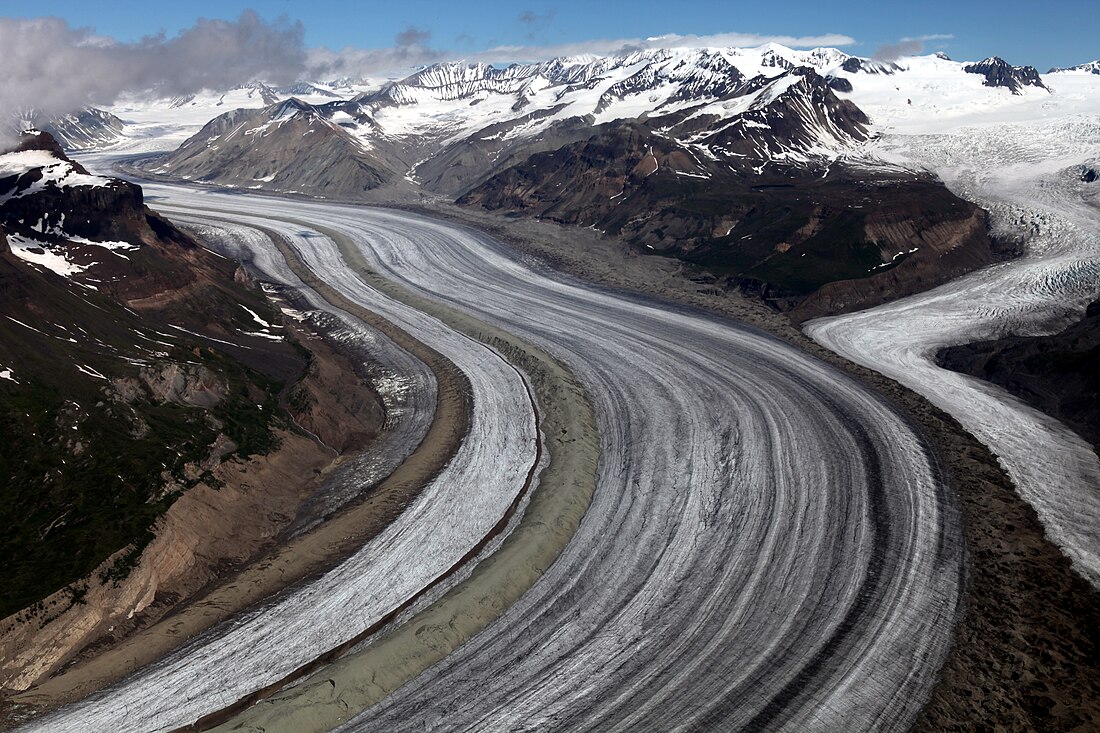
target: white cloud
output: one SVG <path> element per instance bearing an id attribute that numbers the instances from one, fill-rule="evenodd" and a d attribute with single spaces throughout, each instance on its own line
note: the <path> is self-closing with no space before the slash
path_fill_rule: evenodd
<path id="1" fill-rule="evenodd" d="M 235 21 L 199 19 L 195 25 L 170 38 L 162 34 L 146 37 L 134 43 L 122 43 L 81 28 L 74 28 L 61 18 L 0 19 L 0 46 L 3 50 L 3 71 L 0 75 L 0 110 L 16 114 L 32 109 L 45 114 L 67 113 L 88 104 L 109 105 L 121 93 L 154 89 L 166 95 L 182 95 L 206 89 L 224 89 L 261 77 L 275 82 L 295 80 L 304 67 L 303 25 L 281 18 L 273 23 L 265 21 L 252 11 L 246 11 Z"/>
<path id="2" fill-rule="evenodd" d="M 323 47 L 311 49 L 308 53 L 307 65 L 309 77 L 315 80 L 331 80 L 341 78 L 365 78 L 404 76 L 413 68 L 447 60 L 452 57 L 445 52 L 417 45 L 372 49 L 346 48 L 336 51 Z"/>
<path id="3" fill-rule="evenodd" d="M 926 42 L 940 40 L 951 40 L 955 38 L 954 34 L 928 34 L 919 36 L 902 38 L 901 41 L 910 41 L 917 40 Z"/>

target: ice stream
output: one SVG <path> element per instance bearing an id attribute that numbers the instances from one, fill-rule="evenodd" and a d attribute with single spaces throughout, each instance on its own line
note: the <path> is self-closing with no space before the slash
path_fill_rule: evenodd
<path id="1" fill-rule="evenodd" d="M 952 134 L 887 137 L 877 152 L 891 161 L 918 165 L 936 172 L 954 192 L 988 209 L 996 236 L 1020 238 L 1026 250 L 1020 259 L 991 266 L 928 292 L 854 314 L 812 321 L 804 327 L 810 336 L 832 350 L 903 383 L 955 417 L 995 453 L 1025 499 L 1035 507 L 1050 537 L 1094 586 L 1100 587 L 1100 462 L 1091 446 L 1062 424 L 1028 406 L 993 384 L 938 367 L 934 356 L 943 347 L 1006 336 L 1054 334 L 1081 317 L 1084 307 L 1100 294 L 1100 184 L 1083 182 L 1079 166 L 1100 160 L 1100 119 L 1084 116 L 1056 121 L 968 128 Z"/>

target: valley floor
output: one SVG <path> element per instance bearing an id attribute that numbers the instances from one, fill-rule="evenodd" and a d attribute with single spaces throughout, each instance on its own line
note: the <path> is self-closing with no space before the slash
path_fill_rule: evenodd
<path id="1" fill-rule="evenodd" d="M 525 255 L 526 264 L 538 268 L 556 268 L 613 289 L 621 289 L 736 319 L 764 330 L 859 379 L 900 407 L 928 438 L 959 498 L 969 562 L 962 619 L 942 678 L 916 727 L 921 731 L 998 729 L 1011 730 L 1084 730 L 1100 720 L 1100 597 L 1049 539 L 1033 508 L 1019 496 L 997 457 L 948 414 L 908 387 L 834 354 L 808 338 L 785 317 L 752 300 L 736 298 L 717 290 L 706 276 L 669 259 L 641 255 L 590 230 L 577 230 L 543 222 L 511 220 L 443 203 L 417 201 L 412 209 L 488 232 Z"/>
<path id="2" fill-rule="evenodd" d="M 1069 560 L 1049 538 L 1034 509 L 1021 497 L 995 455 L 952 417 L 919 393 L 883 375 L 845 359 L 808 338 L 788 318 L 751 299 L 732 297 L 709 286 L 705 276 L 666 258 L 640 255 L 620 242 L 595 232 L 541 222 L 510 220 L 465 208 L 440 203 L 422 210 L 488 232 L 538 262 L 608 286 L 641 293 L 717 313 L 755 325 L 848 372 L 895 402 L 921 427 L 945 465 L 960 502 L 969 563 L 964 615 L 942 680 L 915 729 L 927 733 L 948 730 L 1084 730 L 1100 722 L 1100 594 L 1074 570 Z"/>

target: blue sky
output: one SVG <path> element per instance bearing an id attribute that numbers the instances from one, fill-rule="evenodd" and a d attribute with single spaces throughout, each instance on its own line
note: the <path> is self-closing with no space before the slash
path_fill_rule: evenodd
<path id="1" fill-rule="evenodd" d="M 707 36 L 726 33 L 799 37 L 831 35 L 849 37 L 855 43 L 839 45 L 851 54 L 872 55 L 880 46 L 911 38 L 942 36 L 926 43 L 926 51 L 942 50 L 960 61 L 997 54 L 1016 64 L 1033 64 L 1043 71 L 1052 66 L 1070 65 L 1100 58 L 1100 1 L 1056 0 L 1042 4 L 1012 0 L 928 0 L 909 2 L 847 0 L 840 2 L 789 0 L 782 3 L 725 1 L 674 0 L 621 3 L 592 0 L 517 3 L 488 0 L 460 2 L 319 0 L 303 3 L 278 0 L 239 2 L 232 0 L 192 0 L 183 4 L 122 0 L 105 3 L 82 0 L 42 0 L 31 4 L 5 1 L 4 16 L 51 15 L 65 19 L 73 26 L 92 26 L 97 33 L 128 42 L 162 30 L 170 36 L 193 24 L 198 17 L 233 19 L 249 7 L 269 21 L 282 14 L 303 23 L 307 47 L 382 49 L 397 45 L 398 34 L 415 31 L 400 37 L 457 59 L 502 46 L 569 47 L 597 40 L 626 40 L 668 34 Z"/>

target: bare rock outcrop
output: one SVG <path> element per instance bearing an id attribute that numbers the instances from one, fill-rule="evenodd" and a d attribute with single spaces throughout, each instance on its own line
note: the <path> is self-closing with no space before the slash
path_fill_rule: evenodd
<path id="1" fill-rule="evenodd" d="M 154 399 L 163 403 L 183 404 L 207 408 L 215 406 L 224 400 L 228 392 L 227 386 L 214 372 L 202 365 L 198 365 L 172 363 L 156 368 L 143 368 L 140 373 L 140 378 L 149 389 Z"/>

